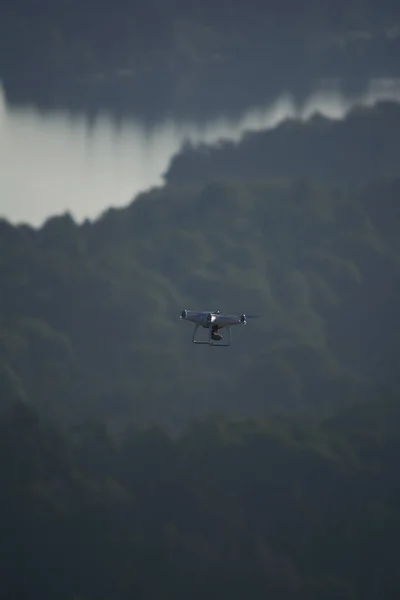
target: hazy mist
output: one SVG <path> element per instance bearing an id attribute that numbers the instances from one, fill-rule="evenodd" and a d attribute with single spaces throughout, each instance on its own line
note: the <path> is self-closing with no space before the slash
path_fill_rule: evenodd
<path id="1" fill-rule="evenodd" d="M 400 100 L 400 80 L 373 80 L 361 96 L 346 96 L 332 83 L 312 93 L 303 105 L 296 105 L 290 94 L 282 94 L 272 105 L 251 109 L 234 121 L 222 117 L 202 123 L 172 119 L 159 121 L 150 126 L 138 120 L 126 120 L 118 124 L 112 115 L 102 114 L 92 124 L 84 114 L 77 117 L 65 112 L 42 113 L 30 107 L 14 108 L 6 103 L 0 85 L 0 215 L 15 223 L 25 222 L 39 227 L 48 216 L 70 211 L 78 221 L 95 218 L 107 208 L 126 205 L 140 192 L 163 182 L 162 177 L 172 156 L 187 139 L 196 142 L 212 142 L 222 138 L 238 140 L 245 130 L 273 127 L 286 118 L 295 116 L 306 119 L 316 112 L 335 118 L 343 118 L 354 105 L 372 105 L 381 100 Z"/>

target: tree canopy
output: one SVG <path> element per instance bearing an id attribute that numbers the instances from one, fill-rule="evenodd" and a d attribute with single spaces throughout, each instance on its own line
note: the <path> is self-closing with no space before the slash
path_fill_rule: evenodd
<path id="1" fill-rule="evenodd" d="M 187 598 L 240 598 L 249 593 L 256 599 L 271 595 L 288 600 L 354 600 L 362 598 L 374 600 L 380 594 L 394 600 L 400 591 L 400 579 L 396 561 L 399 526 L 398 466 L 400 451 L 398 427 L 399 402 L 382 400 L 317 425 L 295 419 L 226 421 L 217 417 L 193 424 L 184 434 L 174 438 L 155 428 L 144 431 L 128 430 L 116 440 L 96 422 L 76 428 L 67 435 L 52 427 L 24 405 L 17 405 L 0 419 L 1 501 L 1 552 L 3 559 L 2 597 L 19 599 L 31 597 L 70 599 Z"/>

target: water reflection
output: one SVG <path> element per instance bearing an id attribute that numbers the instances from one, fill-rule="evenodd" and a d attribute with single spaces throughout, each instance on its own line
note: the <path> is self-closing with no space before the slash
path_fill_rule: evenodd
<path id="1" fill-rule="evenodd" d="M 287 117 L 308 118 L 317 111 L 332 118 L 341 118 L 355 105 L 372 105 L 381 100 L 394 100 L 400 103 L 400 80 L 376 80 L 371 82 L 363 94 L 356 96 L 343 95 L 334 84 L 326 85 L 311 95 L 303 105 L 296 105 L 290 94 L 282 95 L 270 106 L 249 110 L 236 120 L 221 117 L 202 123 L 173 119 L 164 120 L 150 126 L 132 119 L 118 123 L 108 114 L 99 115 L 92 124 L 84 115 L 77 117 L 65 112 L 42 113 L 32 108 L 14 108 L 6 104 L 0 85 L 0 214 L 13 222 L 27 222 L 38 226 L 49 216 L 69 210 L 78 221 L 96 217 L 108 207 L 126 205 L 141 191 L 162 183 L 162 177 L 172 156 L 185 140 L 213 142 L 221 138 L 238 140 L 246 129 L 272 128 Z"/>

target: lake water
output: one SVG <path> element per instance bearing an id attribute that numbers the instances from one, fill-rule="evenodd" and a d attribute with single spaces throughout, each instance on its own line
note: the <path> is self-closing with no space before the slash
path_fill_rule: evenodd
<path id="1" fill-rule="evenodd" d="M 342 118 L 354 105 L 372 105 L 381 99 L 400 101 L 400 80 L 372 80 L 364 93 L 358 96 L 346 96 L 333 86 L 322 88 L 311 94 L 303 106 L 296 105 L 290 95 L 283 95 L 270 105 L 249 110 L 232 122 L 222 116 L 204 123 L 189 122 L 177 119 L 162 120 L 151 127 L 133 119 L 126 120 L 118 124 L 109 114 L 100 115 L 93 124 L 85 115 L 73 116 L 67 112 L 40 112 L 31 107 L 15 108 L 7 104 L 0 82 L 0 215 L 15 223 L 23 222 L 38 226 L 48 217 L 68 211 L 79 221 L 96 218 L 107 208 L 127 205 L 139 192 L 163 183 L 162 175 L 166 170 L 171 158 L 186 140 L 194 142 L 213 142 L 221 138 L 238 139 L 245 130 L 274 127 L 285 118 L 296 116 L 305 120 L 317 111 L 333 118 Z"/>

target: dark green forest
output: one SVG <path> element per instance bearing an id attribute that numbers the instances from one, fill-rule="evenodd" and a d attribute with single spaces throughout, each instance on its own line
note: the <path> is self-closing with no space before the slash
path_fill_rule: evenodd
<path id="1" fill-rule="evenodd" d="M 317 425 L 298 419 L 228 422 L 217 417 L 192 424 L 184 435 L 172 437 L 157 428 L 141 431 L 131 429 L 116 441 L 100 424 L 80 426 L 67 435 L 44 421 L 24 405 L 18 405 L 1 419 L 0 451 L 2 488 L 0 503 L 2 575 L 1 598 L 19 600 L 31 598 L 70 600 L 152 598 L 278 598 L 284 600 L 396 600 L 399 594 L 398 541 L 400 532 L 399 493 L 399 403 L 383 399 Z"/>
<path id="2" fill-rule="evenodd" d="M 370 78 L 399 76 L 400 18 L 397 0 L 348 0 L 340 2 L 317 0 L 249 0 L 245 2 L 238 0 L 146 0 L 106 0 L 81 2 L 76 0 L 38 0 L 33 4 L 28 0 L 4 0 L 0 5 L 0 76 L 10 102 L 34 103 L 41 106 L 93 111 L 103 109 L 125 114 L 134 111 L 152 118 L 171 111 L 192 116 L 209 115 L 213 112 L 237 112 L 259 103 L 264 104 L 288 89 L 300 98 L 307 96 L 320 78 L 339 78 L 348 90 L 361 89 Z"/>
<path id="3" fill-rule="evenodd" d="M 399 107 L 386 104 L 350 114 L 342 123 L 318 118 L 306 124 L 287 122 L 275 131 L 246 135 L 240 144 L 184 149 L 172 162 L 164 185 L 142 194 L 124 209 L 110 209 L 96 221 L 77 224 L 69 214 L 51 218 L 40 229 L 0 221 L 0 369 L 1 553 L 3 569 L 0 599 L 55 598 L 70 600 L 153 598 L 278 598 L 284 600 L 369 600 L 398 598 L 400 590 L 397 551 L 400 523 L 399 450 L 400 263 L 399 222 L 400 165 L 395 136 Z M 178 320 L 182 308 L 259 314 L 262 318 L 233 333 L 233 347 L 224 350 L 191 345 L 191 326 Z"/>
<path id="4" fill-rule="evenodd" d="M 238 143 L 222 140 L 214 146 L 186 144 L 179 153 L 174 156 L 165 175 L 167 183 L 204 182 L 222 178 L 234 180 L 305 178 L 313 181 L 320 180 L 334 184 L 355 184 L 371 181 L 372 177 L 399 175 L 398 132 L 400 128 L 400 108 L 398 103 L 382 102 L 373 107 L 357 107 L 352 109 L 345 120 L 335 120 L 316 114 L 309 120 L 288 119 L 273 129 L 247 132 Z"/>

